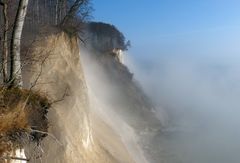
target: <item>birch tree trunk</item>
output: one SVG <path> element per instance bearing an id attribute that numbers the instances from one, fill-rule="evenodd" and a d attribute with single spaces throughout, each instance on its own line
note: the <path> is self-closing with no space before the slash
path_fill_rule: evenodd
<path id="1" fill-rule="evenodd" d="M 10 81 L 13 86 L 22 87 L 23 85 L 21 70 L 22 67 L 21 64 L 20 49 L 22 32 L 25 19 L 27 11 L 28 4 L 28 0 L 20 0 L 19 3 L 17 13 L 15 20 L 13 29 L 13 33 L 11 43 L 11 55 L 10 76 Z"/>

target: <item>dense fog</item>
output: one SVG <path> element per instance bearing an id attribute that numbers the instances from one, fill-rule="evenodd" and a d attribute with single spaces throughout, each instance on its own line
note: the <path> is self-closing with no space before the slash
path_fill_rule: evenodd
<path id="1" fill-rule="evenodd" d="M 125 57 L 125 63 L 129 66 L 130 70 L 134 72 L 136 80 L 140 82 L 142 86 L 147 93 L 156 104 L 168 112 L 168 124 L 164 130 L 167 136 L 164 139 L 165 148 L 172 154 L 171 157 L 175 157 L 176 162 L 189 163 L 238 163 L 240 159 L 238 152 L 240 149 L 240 139 L 239 141 L 240 132 L 238 128 L 240 124 L 239 116 L 240 112 L 239 108 L 240 104 L 239 100 L 240 94 L 239 58 L 237 48 L 233 48 L 234 45 L 230 46 L 229 40 L 225 40 L 226 46 L 223 45 L 224 41 L 216 42 L 208 45 L 206 44 L 197 46 L 185 55 L 180 54 L 164 55 L 160 52 L 159 55 L 153 55 L 146 53 L 146 55 L 128 54 Z M 154 143 L 162 142 L 161 133 L 155 137 Z M 199 53 L 208 51 L 208 55 L 195 55 L 194 50 Z M 215 48 L 210 55 L 209 49 L 217 47 L 218 53 Z M 225 52 L 229 49 L 229 53 Z M 177 47 L 175 50 L 179 50 Z"/>

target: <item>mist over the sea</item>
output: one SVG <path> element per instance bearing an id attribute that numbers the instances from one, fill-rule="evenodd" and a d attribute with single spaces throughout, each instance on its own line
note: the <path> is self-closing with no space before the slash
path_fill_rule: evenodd
<path id="1" fill-rule="evenodd" d="M 159 46 L 163 49 L 157 53 L 155 50 L 154 55 L 145 51 L 141 53 L 143 55 L 131 54 L 127 54 L 125 60 L 131 71 L 134 72 L 136 78 L 153 101 L 157 105 L 167 111 L 169 120 L 165 130 L 167 136 L 163 139 L 161 134 L 157 135 L 153 141 L 155 143 L 161 142 L 159 146 L 165 145 L 164 148 L 168 150 L 177 161 L 175 162 L 190 163 L 239 163 L 240 157 L 239 153 L 240 147 L 240 132 L 239 128 L 240 124 L 240 99 L 240 63 L 239 56 L 240 52 L 237 47 L 236 42 L 234 45 L 234 34 L 229 34 L 223 35 L 217 39 L 214 36 L 221 33 L 216 31 L 211 35 L 212 39 L 199 44 L 199 37 L 195 37 L 192 41 L 190 37 L 183 39 L 181 43 L 175 40 L 175 50 L 169 48 L 171 41 Z"/>

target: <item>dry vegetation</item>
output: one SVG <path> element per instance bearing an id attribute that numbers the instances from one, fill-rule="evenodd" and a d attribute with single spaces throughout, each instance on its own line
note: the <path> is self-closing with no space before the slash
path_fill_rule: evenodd
<path id="1" fill-rule="evenodd" d="M 34 92 L 30 90 L 15 88 L 8 89 L 4 88 L 0 88 L 0 162 L 2 158 L 8 156 L 14 153 L 15 150 L 19 148 L 23 148 L 26 143 L 33 142 L 39 143 L 46 135 L 47 137 L 48 121 L 47 116 L 48 110 L 50 106 L 50 103 L 46 97 L 37 92 Z"/>

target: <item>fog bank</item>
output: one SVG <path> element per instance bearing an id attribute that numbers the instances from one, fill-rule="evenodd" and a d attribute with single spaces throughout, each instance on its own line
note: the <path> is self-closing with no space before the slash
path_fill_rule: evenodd
<path id="1" fill-rule="evenodd" d="M 239 108 L 240 104 L 239 100 L 240 90 L 239 61 L 237 56 L 223 55 L 219 56 L 215 55 L 196 57 L 187 55 L 153 56 L 147 54 L 143 57 L 136 55 L 128 54 L 125 59 L 126 63 L 132 72 L 134 72 L 136 80 L 140 82 L 147 93 L 155 103 L 163 108 L 168 112 L 170 120 L 165 130 L 166 138 L 160 133 L 154 138 L 153 143 L 163 146 L 169 152 L 169 162 L 196 163 L 238 163 L 240 159 L 238 152 L 240 149 L 240 142 L 239 138 L 240 134 L 238 127 L 240 124 L 239 114 L 240 112 Z"/>

